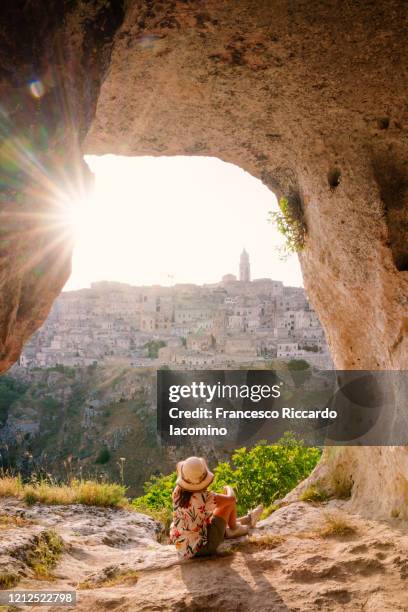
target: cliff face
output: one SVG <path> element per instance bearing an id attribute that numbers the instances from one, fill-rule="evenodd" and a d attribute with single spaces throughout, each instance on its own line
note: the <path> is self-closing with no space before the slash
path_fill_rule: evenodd
<path id="1" fill-rule="evenodd" d="M 408 364 L 407 317 L 408 276 L 407 227 L 408 146 L 406 4 L 403 0 L 350 3 L 335 1 L 264 2 L 174 1 L 83 2 L 55 3 L 56 12 L 43 3 L 2 2 L 1 17 L 6 26 L 0 38 L 1 62 L 0 86 L 4 116 L 2 180 L 7 187 L 2 202 L 0 348 L 1 369 L 7 369 L 18 355 L 25 339 L 41 324 L 69 272 L 70 244 L 59 224 L 43 222 L 61 200 L 61 192 L 82 190 L 85 181 L 79 146 L 89 128 L 84 150 L 92 153 L 213 155 L 241 166 L 294 204 L 306 230 L 306 245 L 300 256 L 307 291 L 325 328 L 336 366 L 346 368 L 406 368 Z M 405 450 L 351 449 L 336 455 L 336 463 L 347 482 L 352 482 L 355 507 L 376 509 L 375 498 L 381 493 L 383 504 L 378 512 L 405 514 L 408 482 Z"/>
<path id="2" fill-rule="evenodd" d="M 87 132 L 94 113 L 101 80 L 108 66 L 113 36 L 123 17 L 122 3 L 117 0 L 106 2 L 90 2 L 62 0 L 31 2 L 7 0 L 0 6 L 0 20 L 3 25 L 0 34 L 0 92 L 2 105 L 0 124 L 0 218 L 1 224 L 0 247 L 0 285 L 2 298 L 0 304 L 0 372 L 8 369 L 18 358 L 24 341 L 44 322 L 52 304 L 69 276 L 71 267 L 72 238 L 69 232 L 69 208 L 73 200 L 83 197 L 92 184 L 92 176 L 82 158 L 81 142 Z"/>
<path id="3" fill-rule="evenodd" d="M 13 398 L 9 398 L 7 410 L 1 410 L 6 403 L 3 388 L 0 389 L 0 466 L 20 472 L 24 478 L 49 474 L 56 478 L 68 479 L 72 477 L 95 478 L 106 477 L 111 481 L 121 482 L 122 474 L 130 497 L 142 495 L 144 483 L 154 474 L 167 474 L 173 471 L 178 460 L 190 454 L 204 454 L 212 464 L 225 459 L 227 451 L 223 449 L 213 450 L 210 443 L 190 444 L 179 449 L 160 445 L 156 431 L 155 372 L 148 369 L 101 367 L 73 368 L 58 366 L 54 368 L 26 370 L 20 368 L 11 370 L 10 382 L 19 385 Z"/>
<path id="4" fill-rule="evenodd" d="M 143 493 L 143 484 L 153 473 L 173 471 L 176 460 L 174 451 L 159 447 L 156 434 L 156 412 L 154 402 L 154 373 L 129 369 L 75 368 L 38 369 L 16 375 L 22 387 L 19 395 L 10 406 L 0 429 L 0 445 L 2 462 L 17 469 L 26 477 L 50 473 L 55 477 L 81 476 L 94 478 L 104 474 L 111 480 L 120 481 L 120 458 L 124 457 L 124 479 L 129 488 L 129 494 L 135 496 Z"/>

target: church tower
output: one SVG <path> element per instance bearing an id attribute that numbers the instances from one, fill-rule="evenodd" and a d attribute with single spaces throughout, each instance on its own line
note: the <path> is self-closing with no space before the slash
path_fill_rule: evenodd
<path id="1" fill-rule="evenodd" d="M 246 250 L 244 248 L 240 256 L 239 273 L 239 280 L 242 282 L 249 282 L 250 280 L 250 265 L 249 256 Z"/>

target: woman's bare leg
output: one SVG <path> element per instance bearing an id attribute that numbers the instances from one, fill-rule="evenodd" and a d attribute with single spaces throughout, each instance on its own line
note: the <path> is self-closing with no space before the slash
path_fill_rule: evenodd
<path id="1" fill-rule="evenodd" d="M 234 529 L 237 525 L 237 519 L 236 500 L 232 499 L 230 503 L 226 504 L 221 507 L 216 507 L 213 513 L 214 516 L 219 516 L 224 519 L 228 527 Z"/>

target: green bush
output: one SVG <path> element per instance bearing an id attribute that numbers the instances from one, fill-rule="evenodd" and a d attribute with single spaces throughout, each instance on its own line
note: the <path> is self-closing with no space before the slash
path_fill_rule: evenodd
<path id="1" fill-rule="evenodd" d="M 55 398 L 48 396 L 47 396 L 42 399 L 42 403 L 43 407 L 46 411 L 53 412 L 58 408 L 59 404 L 59 403 Z"/>
<path id="2" fill-rule="evenodd" d="M 243 514 L 255 506 L 261 503 L 266 507 L 285 495 L 310 473 L 320 458 L 321 451 L 316 448 L 305 447 L 302 443 L 296 440 L 292 434 L 286 434 L 278 443 L 273 445 L 261 443 L 249 450 L 245 447 L 236 450 L 233 454 L 230 462 L 220 463 L 215 470 L 215 478 L 211 488 L 216 491 L 221 491 L 223 486 L 230 485 L 235 489 L 239 514 Z"/>
<path id="3" fill-rule="evenodd" d="M 132 505 L 136 506 L 144 506 L 156 510 L 160 510 L 165 507 L 171 510 L 172 508 L 172 500 L 171 496 L 175 486 L 177 475 L 175 471 L 171 474 L 166 476 L 162 475 L 156 476 L 152 476 L 144 485 L 145 494 L 144 495 L 133 500 Z"/>
<path id="4" fill-rule="evenodd" d="M 299 197 L 289 196 L 291 197 L 279 199 L 279 212 L 269 211 L 270 220 L 276 227 L 279 232 L 285 239 L 285 254 L 296 253 L 303 250 L 305 244 L 306 230 L 301 203 Z"/>
<path id="5" fill-rule="evenodd" d="M 301 386 L 308 380 L 311 378 L 312 372 L 310 365 L 306 360 L 302 359 L 292 359 L 288 362 L 287 366 L 291 373 L 294 383 L 297 388 Z"/>
<path id="6" fill-rule="evenodd" d="M 172 493 L 175 487 L 177 475 L 175 471 L 169 475 L 152 476 L 144 485 L 145 494 L 133 500 L 132 503 L 133 508 L 139 512 L 146 514 L 163 524 L 166 530 L 169 528 L 172 518 Z"/>
<path id="7" fill-rule="evenodd" d="M 162 348 L 166 346 L 166 342 L 165 342 L 161 340 L 151 340 L 145 344 L 145 348 L 147 348 L 148 354 L 149 359 L 154 359 L 158 358 L 158 353 L 160 348 Z"/>
<path id="8" fill-rule="evenodd" d="M 229 485 L 234 488 L 237 496 L 238 512 L 243 515 L 250 509 L 262 502 L 266 508 L 271 506 L 275 500 L 285 495 L 310 473 L 320 458 L 321 452 L 318 448 L 305 447 L 303 443 L 296 440 L 292 434 L 286 434 L 279 442 L 273 445 L 261 443 L 251 449 L 243 448 L 238 449 L 233 453 L 230 461 L 219 463 L 214 471 L 215 477 L 211 489 L 220 493 L 225 485 Z M 171 516 L 172 506 L 171 494 L 174 488 L 176 480 L 176 472 L 166 476 L 153 476 L 145 485 L 145 495 L 133 500 L 132 506 L 141 512 L 146 512 L 159 520 L 158 513 L 165 511 L 167 516 Z"/>
<path id="9" fill-rule="evenodd" d="M 310 365 L 306 360 L 302 359 L 291 359 L 288 363 L 288 368 L 295 371 L 299 371 L 306 370 L 310 369 Z"/>
<path id="10" fill-rule="evenodd" d="M 95 463 L 102 465 L 103 465 L 109 462 L 111 458 L 111 454 L 108 448 L 104 447 L 99 452 L 97 457 L 95 461 Z"/>
<path id="11" fill-rule="evenodd" d="M 8 412 L 11 405 L 23 396 L 27 390 L 28 386 L 9 376 L 2 376 L 0 379 L 0 426 L 6 422 L 8 417 Z"/>

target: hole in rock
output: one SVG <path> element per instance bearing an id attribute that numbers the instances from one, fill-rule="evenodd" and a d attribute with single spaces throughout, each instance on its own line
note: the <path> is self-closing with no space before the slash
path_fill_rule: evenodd
<path id="1" fill-rule="evenodd" d="M 333 190 L 338 187 L 341 181 L 341 172 L 339 168 L 335 167 L 330 170 L 329 171 L 327 176 L 329 185 L 331 190 Z"/>
<path id="2" fill-rule="evenodd" d="M 390 118 L 385 116 L 378 119 L 377 122 L 378 128 L 384 130 L 388 129 L 390 124 Z"/>
<path id="3" fill-rule="evenodd" d="M 385 217 L 388 230 L 388 236 L 395 266 L 398 271 L 408 271 L 408 162 L 395 161 L 393 157 L 388 154 L 384 154 L 377 157 L 373 162 L 374 175 L 377 182 L 384 207 Z"/>

